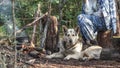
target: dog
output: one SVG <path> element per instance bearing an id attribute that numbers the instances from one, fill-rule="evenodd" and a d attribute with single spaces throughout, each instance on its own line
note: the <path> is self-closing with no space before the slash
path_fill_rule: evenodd
<path id="1" fill-rule="evenodd" d="M 60 40 L 58 45 L 59 51 L 59 52 L 54 53 L 50 55 L 46 55 L 46 58 L 52 59 L 53 58 L 64 58 L 64 60 L 75 59 L 81 59 L 85 61 L 93 59 L 100 59 L 100 55 L 102 50 L 102 47 L 97 45 L 96 46 L 94 45 L 95 46 L 90 46 L 84 50 L 82 50 L 83 48 L 83 44 L 81 39 L 80 41 L 79 34 L 79 27 L 74 28 L 76 29 L 70 28 L 69 29 L 65 26 L 61 27 L 63 28 L 63 34 L 64 34 L 62 39 Z"/>
<path id="2" fill-rule="evenodd" d="M 85 60 L 83 61 L 88 61 L 94 59 L 98 60 L 99 58 L 100 60 L 100 56 L 102 51 L 102 47 L 97 45 L 92 45 L 94 46 L 91 46 L 87 48 L 81 52 L 80 59 Z"/>
<path id="3" fill-rule="evenodd" d="M 83 44 L 82 43 L 80 39 L 79 38 L 79 27 L 74 28 L 76 29 L 70 28 L 68 29 L 67 27 L 63 25 L 62 27 L 63 29 L 63 34 L 64 34 L 62 39 L 60 40 L 58 44 L 59 52 L 51 54 L 52 55 L 48 55 L 45 57 L 50 59 L 53 58 L 64 58 L 64 60 L 75 59 L 79 59 L 79 57 L 81 53 Z"/>

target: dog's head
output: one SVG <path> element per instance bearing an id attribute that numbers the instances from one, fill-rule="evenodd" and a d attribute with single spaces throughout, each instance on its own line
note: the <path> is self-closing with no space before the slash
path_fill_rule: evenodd
<path id="1" fill-rule="evenodd" d="M 66 43 L 66 45 L 73 45 L 78 41 L 79 37 L 79 27 L 74 28 L 76 29 L 71 28 L 67 28 L 67 27 L 63 25 L 62 27 L 63 29 L 64 37 L 63 38 Z"/>

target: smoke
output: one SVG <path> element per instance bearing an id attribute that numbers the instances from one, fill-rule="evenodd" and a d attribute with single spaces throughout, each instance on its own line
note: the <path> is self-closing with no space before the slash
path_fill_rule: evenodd
<path id="1" fill-rule="evenodd" d="M 1 17 L 3 21 L 4 19 L 4 24 L 6 28 L 6 30 L 8 34 L 8 35 L 12 35 L 13 33 L 13 27 L 12 14 L 12 4 L 11 0 L 0 0 L 0 19 Z M 16 35 L 19 36 L 27 36 L 25 32 L 24 31 L 18 34 Z M 18 26 L 16 26 L 15 29 L 16 31 L 19 30 Z"/>

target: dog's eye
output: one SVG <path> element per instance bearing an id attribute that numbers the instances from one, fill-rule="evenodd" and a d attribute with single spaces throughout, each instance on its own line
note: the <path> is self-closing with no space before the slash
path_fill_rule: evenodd
<path id="1" fill-rule="evenodd" d="M 76 36 L 74 34 L 71 36 Z"/>
<path id="2" fill-rule="evenodd" d="M 66 35 L 69 36 L 70 36 L 70 34 Z"/>

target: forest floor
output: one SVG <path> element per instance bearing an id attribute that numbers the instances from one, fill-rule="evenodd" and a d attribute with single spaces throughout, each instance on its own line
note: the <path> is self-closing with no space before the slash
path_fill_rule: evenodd
<path id="1" fill-rule="evenodd" d="M 120 68 L 120 62 L 115 60 L 92 60 L 87 62 L 79 61 L 81 60 L 76 60 L 70 59 L 72 60 L 55 59 L 46 59 L 44 56 L 46 55 L 42 54 L 38 56 L 40 57 L 31 57 L 28 53 L 24 53 L 20 51 L 16 51 L 18 52 L 17 55 L 17 60 L 16 65 L 17 67 L 15 68 Z M 3 63 L 4 64 L 8 67 L 6 68 L 14 68 L 14 60 L 15 60 L 14 58 L 15 52 L 11 46 L 9 46 L 1 45 L 0 48 L 0 68 L 1 68 Z"/>

